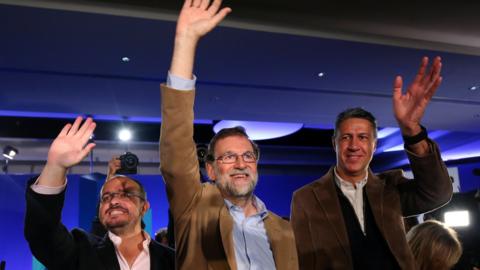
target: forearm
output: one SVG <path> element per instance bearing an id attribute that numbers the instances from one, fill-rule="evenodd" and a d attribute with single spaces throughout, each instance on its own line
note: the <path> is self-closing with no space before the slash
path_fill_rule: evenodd
<path id="1" fill-rule="evenodd" d="M 26 193 L 26 205 L 25 224 L 24 228 L 25 232 L 25 237 L 28 242 L 32 252 L 42 263 L 48 267 L 58 264 L 59 261 L 68 261 L 72 254 L 75 245 L 71 235 L 61 222 L 61 212 L 63 207 L 65 192 L 54 195 L 50 195 L 38 194 L 28 187 Z"/>
<path id="2" fill-rule="evenodd" d="M 168 196 L 173 214 L 176 217 L 185 210 L 197 192 L 201 187 L 198 161 L 195 144 L 193 140 L 193 106 L 195 91 L 178 91 L 162 85 L 162 122 L 160 138 L 160 166 L 163 178 L 166 183 Z"/>
<path id="3" fill-rule="evenodd" d="M 198 41 L 195 37 L 190 37 L 186 34 L 178 34 L 175 38 L 174 48 L 170 70 L 170 73 L 176 76 L 186 79 L 193 79 L 193 69 L 194 65 L 195 51 Z"/>
<path id="4" fill-rule="evenodd" d="M 67 169 L 62 167 L 62 166 L 51 164 L 50 165 L 48 161 L 38 178 L 36 183 L 43 186 L 52 187 L 56 187 L 63 186 L 65 183 L 66 179 Z"/>
<path id="5" fill-rule="evenodd" d="M 413 181 L 408 181 L 404 184 L 406 188 L 401 189 L 404 191 L 402 195 L 403 199 L 403 204 L 405 215 L 419 214 L 428 211 L 432 210 L 448 202 L 452 196 L 453 188 L 448 172 L 445 165 L 440 156 L 439 150 L 436 144 L 432 140 L 427 142 L 429 148 L 431 148 L 430 153 L 423 156 L 419 156 L 410 151 L 407 151 L 414 179 Z"/>

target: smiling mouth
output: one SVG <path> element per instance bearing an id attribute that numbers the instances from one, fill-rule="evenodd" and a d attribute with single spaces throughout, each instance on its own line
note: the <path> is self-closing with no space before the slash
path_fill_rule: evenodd
<path id="1" fill-rule="evenodd" d="M 231 174 L 230 176 L 235 179 L 245 179 L 249 177 L 249 174 L 241 173 L 243 174 Z"/>
<path id="2" fill-rule="evenodd" d="M 128 211 L 126 209 L 120 208 L 116 207 L 118 208 L 108 209 L 106 213 L 111 216 L 121 215 L 122 214 L 126 214 Z"/>

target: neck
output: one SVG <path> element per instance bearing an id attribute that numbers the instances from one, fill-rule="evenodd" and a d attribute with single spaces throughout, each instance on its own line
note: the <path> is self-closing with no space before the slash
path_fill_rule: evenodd
<path id="1" fill-rule="evenodd" d="M 359 182 L 366 178 L 368 173 L 368 169 L 364 169 L 366 170 L 361 173 L 357 174 L 350 174 L 345 172 L 337 166 L 335 169 L 336 172 L 339 177 L 341 177 L 342 180 L 352 183 L 354 185 Z"/>
<path id="2" fill-rule="evenodd" d="M 122 238 L 122 242 L 123 241 L 130 239 L 133 239 L 140 236 L 141 237 L 143 238 L 143 235 L 142 230 L 140 224 L 139 226 L 135 226 L 135 228 L 131 229 L 126 227 L 110 228 L 109 231 L 110 231 L 121 238 Z"/>
<path id="3" fill-rule="evenodd" d="M 258 212 L 253 202 L 253 194 L 251 194 L 247 196 L 237 197 L 229 196 L 231 197 L 224 197 L 235 205 L 242 208 L 244 211 L 245 216 L 248 217 L 257 213 Z"/>

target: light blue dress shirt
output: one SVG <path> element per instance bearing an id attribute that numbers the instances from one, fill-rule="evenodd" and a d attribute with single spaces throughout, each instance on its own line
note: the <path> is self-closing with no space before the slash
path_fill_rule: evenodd
<path id="1" fill-rule="evenodd" d="M 276 269 L 270 245 L 264 224 L 264 219 L 267 217 L 268 213 L 264 203 L 257 197 L 253 197 L 254 204 L 257 209 L 257 214 L 245 218 L 244 210 L 225 199 L 225 203 L 234 222 L 233 231 L 233 236 L 237 269 L 242 270 L 246 269 L 253 270 L 263 270 Z"/>

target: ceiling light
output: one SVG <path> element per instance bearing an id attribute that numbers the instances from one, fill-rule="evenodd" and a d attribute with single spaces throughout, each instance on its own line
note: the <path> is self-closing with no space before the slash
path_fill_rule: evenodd
<path id="1" fill-rule="evenodd" d="M 318 72 L 318 77 L 324 77 L 326 74 L 324 72 L 320 72 L 319 74 Z"/>
<path id="2" fill-rule="evenodd" d="M 127 142 L 125 141 L 130 141 L 132 137 L 132 132 L 128 129 L 124 129 L 126 128 L 122 129 L 118 132 L 118 138 L 122 141 Z"/>
<path id="3" fill-rule="evenodd" d="M 239 121 L 223 120 L 214 125 L 214 130 L 215 134 L 219 131 L 224 128 L 231 128 L 236 126 L 240 126 L 244 127 L 250 139 L 255 140 L 260 140 L 271 139 L 281 137 L 292 134 L 302 128 L 304 124 L 298 123 L 291 123 L 269 122 L 247 121 Z"/>
<path id="4" fill-rule="evenodd" d="M 122 57 L 122 62 L 126 63 L 130 61 L 130 58 L 128 57 Z"/>
<path id="5" fill-rule="evenodd" d="M 12 160 L 18 153 L 18 149 L 15 148 L 9 145 L 8 145 L 4 147 L 3 152 L 3 156 L 8 159 Z"/>

